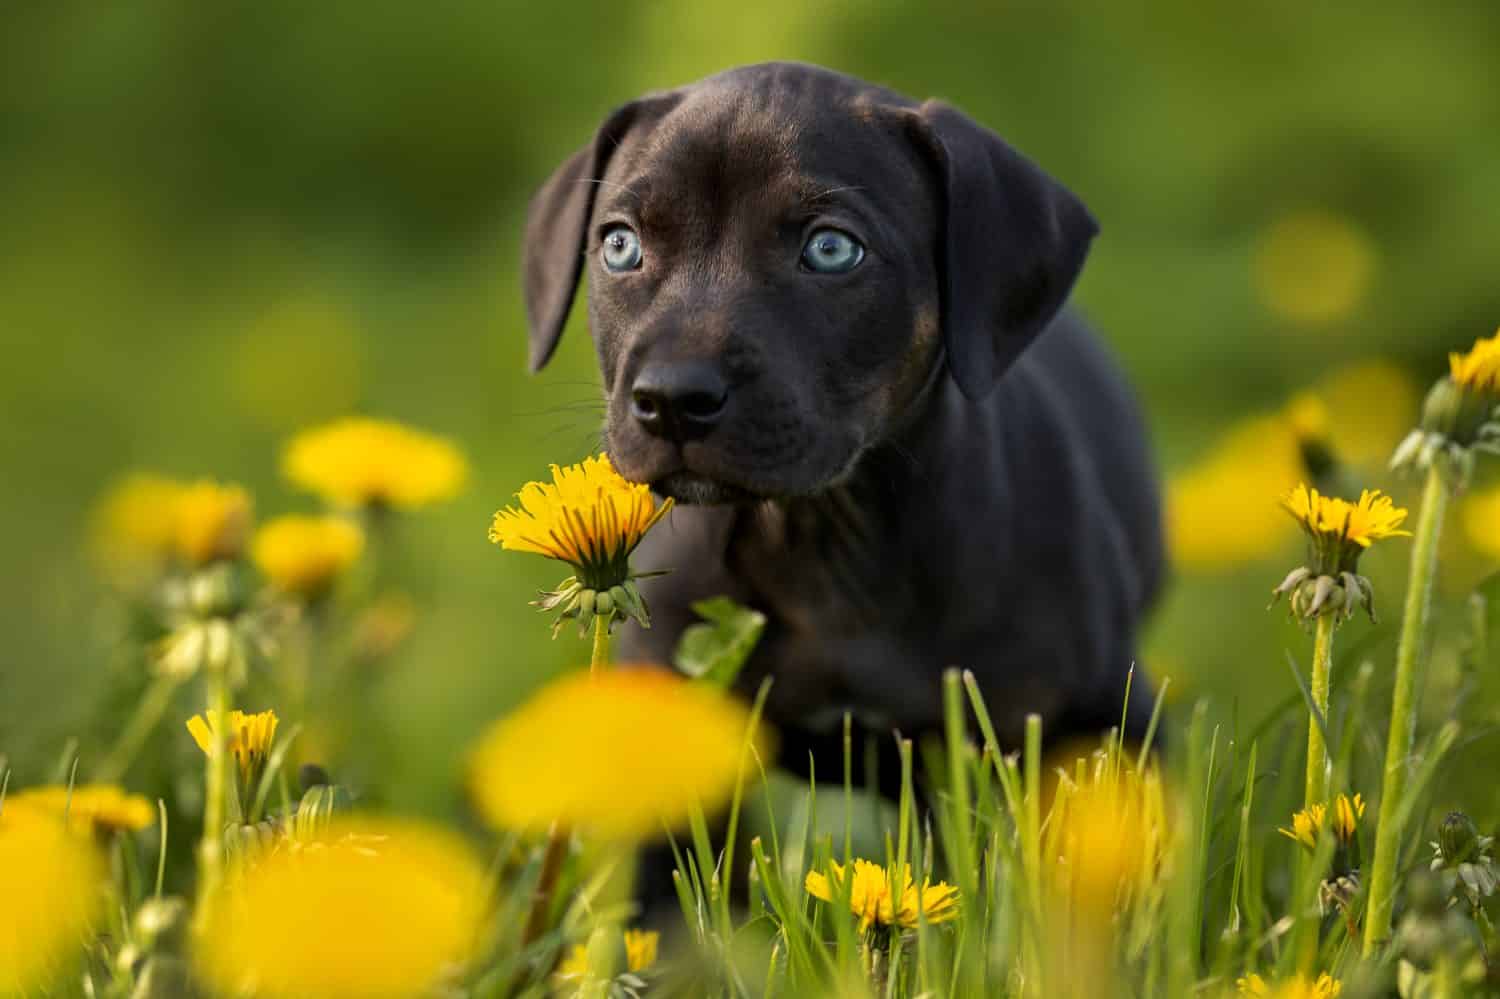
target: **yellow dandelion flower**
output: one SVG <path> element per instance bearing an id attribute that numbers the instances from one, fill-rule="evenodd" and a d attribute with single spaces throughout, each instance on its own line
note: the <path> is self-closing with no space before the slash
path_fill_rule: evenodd
<path id="1" fill-rule="evenodd" d="M 242 776 L 247 780 L 254 776 L 263 765 L 272 747 L 279 721 L 273 710 L 250 714 L 235 709 L 229 712 L 229 722 L 226 739 L 227 750 L 235 757 Z M 203 715 L 196 715 L 185 723 L 195 742 L 206 755 L 212 755 L 214 734 L 218 726 L 218 712 L 210 711 Z"/>
<path id="2" fill-rule="evenodd" d="M 283 472 L 290 481 L 323 497 L 328 502 L 341 507 L 388 506 L 403 509 L 415 509 L 453 497 L 462 487 L 467 476 L 467 464 L 461 452 L 450 441 L 397 423 L 366 418 L 346 418 L 296 435 L 283 455 Z"/>
<path id="3" fill-rule="evenodd" d="M 959 897 L 958 888 L 941 881 L 934 884 L 925 879 L 919 890 L 912 880 L 909 865 L 904 869 L 898 906 L 890 877 L 885 867 L 863 859 L 854 859 L 852 876 L 844 865 L 830 860 L 828 873 L 808 872 L 803 886 L 809 894 L 824 901 L 837 902 L 848 892 L 850 909 L 859 919 L 860 928 L 865 931 L 874 923 L 913 928 L 922 920 L 934 924 L 957 918 Z"/>
<path id="4" fill-rule="evenodd" d="M 1293 814 L 1291 829 L 1280 827 L 1277 831 L 1310 849 L 1315 848 L 1318 837 L 1324 825 L 1326 816 L 1326 806 L 1321 803 L 1315 803 Z"/>
<path id="5" fill-rule="evenodd" d="M 474 954 L 486 906 L 487 890 L 485 871 L 461 840 L 449 833 L 413 822 L 342 816 L 331 821 L 324 829 L 232 866 L 218 895 L 207 902 L 206 918 L 192 957 L 200 976 L 217 994 L 252 994 L 270 999 L 316 996 L 403 997 L 426 993 L 457 973 Z"/>
<path id="6" fill-rule="evenodd" d="M 337 577 L 359 557 L 364 547 L 364 534 L 357 525 L 342 517 L 327 516 L 286 515 L 269 521 L 257 531 L 251 546 L 252 559 L 262 574 L 274 585 L 285 592 L 314 597 L 326 592 Z"/>
<path id="7" fill-rule="evenodd" d="M 658 931 L 633 929 L 624 931 L 624 941 L 627 971 L 638 973 L 647 969 L 654 965 L 657 959 L 660 935 Z"/>
<path id="8" fill-rule="evenodd" d="M 1312 535 L 1333 535 L 1340 541 L 1367 548 L 1375 541 L 1397 536 L 1410 536 L 1411 532 L 1398 529 L 1408 515 L 1407 509 L 1396 507 L 1392 499 L 1378 490 L 1363 490 L 1360 499 L 1354 503 L 1339 498 L 1320 495 L 1317 490 L 1300 484 L 1283 497 L 1282 506 Z"/>
<path id="9" fill-rule="evenodd" d="M 566 955 L 559 963 L 553 976 L 560 980 L 581 979 L 589 975 L 590 967 L 587 943 L 574 944 Z"/>
<path id="10" fill-rule="evenodd" d="M 0 885 L 4 886 L 4 902 L 0 904 L 0 996 L 44 994 L 83 958 L 93 924 L 101 914 L 105 896 L 100 887 L 107 875 L 103 859 L 88 839 L 35 809 L 15 807 L 14 799 L 7 799 L 0 813 Z"/>
<path id="11" fill-rule="evenodd" d="M 633 974 L 640 974 L 654 965 L 657 959 L 660 935 L 658 931 L 631 929 L 624 931 L 621 939 L 626 970 Z M 565 957 L 560 961 L 554 974 L 555 978 L 562 981 L 577 981 L 585 978 L 591 973 L 588 943 L 581 943 L 572 946 Z"/>
<path id="12" fill-rule="evenodd" d="M 205 478 L 184 487 L 175 501 L 173 544 L 177 555 L 191 564 L 200 565 L 220 559 L 236 558 L 240 555 L 249 535 L 252 519 L 252 504 L 248 493 L 238 485 L 222 484 Z"/>
<path id="13" fill-rule="evenodd" d="M 1236 985 L 1240 995 L 1278 999 L 1336 999 L 1341 993 L 1343 984 L 1326 973 L 1320 973 L 1316 979 L 1305 978 L 1299 975 L 1271 986 L 1258 974 L 1252 973 L 1237 980 Z"/>
<path id="14" fill-rule="evenodd" d="M 1316 848 L 1318 838 L 1328 821 L 1328 808 L 1322 803 L 1315 803 L 1293 814 L 1291 828 L 1281 827 L 1277 831 L 1310 850 Z M 1361 795 L 1357 793 L 1351 797 L 1345 794 L 1338 795 L 1334 802 L 1332 831 L 1341 845 L 1347 846 L 1354 840 L 1359 822 L 1365 814 L 1366 805 Z"/>
<path id="15" fill-rule="evenodd" d="M 551 466 L 553 483 L 530 482 L 517 495 L 521 508 L 508 507 L 494 514 L 489 539 L 504 549 L 538 554 L 567 563 L 576 573 L 535 603 L 543 611 L 558 610 L 554 635 L 566 619 L 577 617 L 581 631 L 587 631 L 597 615 L 608 625 L 616 615 L 632 618 L 643 627 L 650 627 L 649 615 L 628 560 L 648 531 L 673 507 L 670 497 L 658 507 L 647 485 L 630 483 L 617 473 L 606 454 L 567 467 Z"/>
<path id="16" fill-rule="evenodd" d="M 1300 484 L 1281 498 L 1280 505 L 1302 528 L 1308 539 L 1309 564 L 1296 567 L 1273 591 L 1272 604 L 1288 593 L 1292 614 L 1309 619 L 1332 613 L 1334 623 L 1351 616 L 1357 606 L 1364 606 L 1373 620 L 1374 592 L 1369 580 L 1357 573 L 1359 557 L 1375 541 L 1398 536 L 1410 536 L 1410 532 L 1399 529 L 1409 513 L 1378 490 L 1364 490 L 1357 502 L 1321 495 L 1317 489 Z"/>
<path id="17" fill-rule="evenodd" d="M 144 564 L 163 561 L 173 553 L 176 533 L 176 503 L 186 486 L 178 481 L 150 473 L 135 473 L 124 478 L 109 488 L 97 504 L 93 516 L 92 534 L 94 551 L 107 569 L 129 572 Z"/>
<path id="18" fill-rule="evenodd" d="M 509 716 L 495 723 L 478 743 L 470 762 L 470 787 L 480 813 L 499 828 L 546 830 L 554 821 L 610 839 L 633 840 L 685 825 L 696 802 L 708 814 L 726 805 L 738 778 L 749 713 L 739 701 L 663 669 L 639 666 L 598 673 L 572 673 L 552 682 Z"/>
<path id="19" fill-rule="evenodd" d="M 1361 794 L 1357 793 L 1351 797 L 1345 794 L 1338 795 L 1334 802 L 1333 831 L 1337 839 L 1346 845 L 1354 839 L 1359 821 L 1363 818 L 1366 806 Z"/>
<path id="20" fill-rule="evenodd" d="M 1281 497 L 1280 505 L 1302 528 L 1308 537 L 1310 565 L 1295 570 L 1274 592 L 1277 596 L 1285 592 L 1293 592 L 1293 611 L 1313 617 L 1323 605 L 1351 614 L 1356 603 L 1370 607 L 1373 594 L 1367 581 L 1356 575 L 1360 555 L 1376 541 L 1399 536 L 1410 536 L 1410 532 L 1399 528 L 1409 513 L 1378 490 L 1364 490 L 1357 502 L 1321 495 L 1317 489 L 1300 484 Z M 1344 587 L 1336 600 L 1329 601 L 1327 596 L 1336 582 Z M 1300 593 L 1304 590 L 1324 595 L 1307 602 Z"/>
<path id="21" fill-rule="evenodd" d="M 495 514 L 490 531 L 490 540 L 507 550 L 531 552 L 569 564 L 588 587 L 601 591 L 624 582 L 629 576 L 628 558 L 649 530 L 673 506 L 670 497 L 658 507 L 647 485 L 631 483 L 618 474 L 606 454 L 567 467 L 551 466 L 553 483 L 530 482 L 516 495 L 521 509 L 508 507 Z"/>
<path id="22" fill-rule="evenodd" d="M 70 828 L 81 830 L 91 829 L 101 834 L 138 831 L 153 824 L 157 816 L 156 807 L 145 797 L 130 793 L 115 785 L 103 784 L 85 784 L 72 787 L 57 785 L 22 790 L 6 797 L 5 808 L 32 809 L 60 819 L 66 814 Z"/>
<path id="23" fill-rule="evenodd" d="M 1495 335 L 1487 339 L 1477 339 L 1470 350 L 1464 353 L 1450 352 L 1449 357 L 1450 378 L 1461 388 L 1472 391 L 1493 394 L 1500 392 L 1500 330 Z"/>
<path id="24" fill-rule="evenodd" d="M 1349 317 L 1366 296 L 1374 274 L 1377 258 L 1373 241 L 1367 233 L 1350 218 L 1317 209 L 1292 213 L 1276 220 L 1257 238 L 1253 258 L 1254 287 L 1265 308 L 1283 319 L 1306 324 L 1325 324 Z"/>

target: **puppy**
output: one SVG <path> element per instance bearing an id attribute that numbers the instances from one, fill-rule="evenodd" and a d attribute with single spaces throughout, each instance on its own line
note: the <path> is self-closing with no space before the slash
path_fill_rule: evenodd
<path id="1" fill-rule="evenodd" d="M 942 102 L 921 102 L 813 65 L 773 63 L 734 69 L 679 89 L 649 95 L 618 108 L 533 197 L 526 229 L 524 286 L 533 372 L 553 354 L 582 274 L 589 275 L 588 309 L 607 401 L 605 446 L 619 472 L 681 503 L 638 553 L 638 566 L 673 570 L 643 587 L 657 626 L 625 630 L 623 658 L 667 662 L 696 600 L 722 593 L 767 614 L 767 630 L 738 683 L 748 693 L 773 676 L 766 713 L 782 735 L 782 762 L 796 772 L 841 773 L 843 713 L 888 747 L 892 729 L 917 737 L 941 727 L 943 669 L 955 665 L 974 671 L 1002 740 L 1017 745 L 1027 713 L 1041 713 L 1049 738 L 1102 730 L 1119 721 L 1139 623 L 1164 571 L 1158 490 L 1140 413 L 1112 359 L 1079 320 L 1062 310 L 1097 227 L 1079 199 L 988 130 Z M 1150 714 L 1150 685 L 1138 673 L 1130 692 L 1129 727 L 1139 734 Z"/>

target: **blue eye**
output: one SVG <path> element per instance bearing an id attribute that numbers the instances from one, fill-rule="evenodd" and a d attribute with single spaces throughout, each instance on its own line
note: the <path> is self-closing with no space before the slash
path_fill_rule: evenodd
<path id="1" fill-rule="evenodd" d="M 639 267 L 642 260 L 642 250 L 639 237 L 629 226 L 618 225 L 610 227 L 604 234 L 601 249 L 601 258 L 606 268 L 613 272 L 629 271 Z"/>
<path id="2" fill-rule="evenodd" d="M 864 257 L 865 249 L 861 243 L 847 233 L 834 228 L 824 228 L 813 231 L 802 250 L 801 259 L 803 265 L 810 270 L 821 273 L 846 273 L 858 265 Z"/>

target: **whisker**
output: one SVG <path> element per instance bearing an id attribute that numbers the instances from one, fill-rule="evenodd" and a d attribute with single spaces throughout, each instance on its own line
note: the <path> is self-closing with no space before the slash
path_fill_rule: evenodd
<path id="1" fill-rule="evenodd" d="M 846 192 L 861 191 L 866 189 L 862 186 L 858 185 L 849 185 L 845 186 L 832 188 L 810 195 L 804 199 L 808 204 L 812 204 L 838 193 Z"/>

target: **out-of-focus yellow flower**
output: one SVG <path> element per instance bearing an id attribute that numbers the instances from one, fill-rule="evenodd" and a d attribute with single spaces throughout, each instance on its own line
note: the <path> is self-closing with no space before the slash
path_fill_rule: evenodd
<path id="1" fill-rule="evenodd" d="M 1419 388 L 1410 374 L 1398 365 L 1382 360 L 1368 360 L 1339 368 L 1317 382 L 1307 393 L 1320 402 L 1326 413 L 1326 436 L 1340 460 L 1352 464 L 1366 466 L 1384 466 L 1394 448 L 1407 433 L 1416 419 L 1421 403 Z"/>
<path id="2" fill-rule="evenodd" d="M 660 932 L 631 929 L 623 932 L 622 939 L 626 970 L 634 975 L 649 969 L 657 961 Z M 557 967 L 554 977 L 561 981 L 579 981 L 590 975 L 589 944 L 581 943 L 573 946 Z"/>
<path id="3" fill-rule="evenodd" d="M 1055 881 L 1053 891 L 1070 900 L 1072 910 L 1101 925 L 1133 902 L 1151 897 L 1158 884 L 1161 861 L 1168 846 L 1167 802 L 1159 769 L 1152 762 L 1141 772 L 1120 761 L 1111 766 L 1105 753 L 1094 754 L 1090 772 L 1082 783 L 1068 777 L 1060 785 L 1050 821 L 1057 823 L 1056 835 L 1049 839 L 1057 850 L 1049 867 Z"/>
<path id="4" fill-rule="evenodd" d="M 1470 350 L 1464 353 L 1451 352 L 1449 356 L 1450 376 L 1457 385 L 1464 389 L 1476 392 L 1494 394 L 1500 391 L 1500 330 L 1495 335 L 1487 339 L 1477 339 Z"/>
<path id="5" fill-rule="evenodd" d="M 1500 487 L 1494 487 L 1471 493 L 1463 498 L 1459 508 L 1459 513 L 1465 536 L 1471 546 L 1490 558 L 1500 558 Z"/>
<path id="6" fill-rule="evenodd" d="M 657 959 L 660 935 L 658 931 L 633 929 L 623 932 L 627 969 L 634 974 L 653 966 Z"/>
<path id="7" fill-rule="evenodd" d="M 1174 563 L 1188 568 L 1205 569 L 1239 564 L 1266 556 L 1291 537 L 1289 526 L 1264 499 L 1295 484 L 1302 475 L 1302 461 L 1294 434 L 1280 415 L 1249 418 L 1232 428 L 1202 461 L 1174 477 L 1167 490 L 1168 533 Z"/>
<path id="8" fill-rule="evenodd" d="M 5 896 L 0 906 L 0 995 L 35 995 L 46 991 L 81 959 L 105 896 L 100 887 L 106 876 L 102 858 L 89 839 L 38 809 L 17 807 L 9 798 L 0 812 L 0 881 Z"/>
<path id="9" fill-rule="evenodd" d="M 554 974 L 557 979 L 564 981 L 581 979 L 589 975 L 590 965 L 588 955 L 588 948 L 586 943 L 574 944 L 567 954 L 559 963 Z"/>
<path id="10" fill-rule="evenodd" d="M 903 871 L 899 903 L 895 901 L 893 887 L 885 867 L 863 859 L 854 859 L 852 876 L 844 865 L 830 860 L 828 875 L 814 871 L 807 874 L 804 885 L 808 893 L 824 901 L 837 902 L 847 890 L 851 910 L 859 919 L 860 928 L 866 931 L 875 921 L 885 926 L 896 925 L 906 928 L 916 927 L 921 920 L 934 924 L 952 920 L 958 916 L 959 893 L 957 888 L 941 881 L 934 884 L 925 879 L 919 890 L 912 880 L 909 865 Z"/>
<path id="11" fill-rule="evenodd" d="M 1320 973 L 1315 980 L 1298 975 L 1272 986 L 1257 974 L 1252 973 L 1237 980 L 1236 985 L 1240 995 L 1278 999 L 1337 999 L 1342 989 L 1341 983 L 1326 973 Z"/>
<path id="12" fill-rule="evenodd" d="M 229 723 L 226 739 L 227 750 L 235 757 L 243 779 L 250 780 L 264 765 L 271 749 L 279 721 L 273 710 L 250 714 L 234 709 L 229 714 Z M 218 726 L 218 712 L 210 711 L 203 715 L 196 715 L 187 721 L 186 725 L 195 742 L 206 755 L 212 755 L 214 732 Z"/>
<path id="13" fill-rule="evenodd" d="M 231 867 L 219 895 L 208 900 L 206 918 L 194 952 L 194 964 L 204 982 L 223 995 L 253 994 L 268 999 L 314 997 L 404 997 L 426 993 L 459 970 L 474 954 L 486 906 L 487 888 L 484 870 L 461 841 L 446 832 L 414 822 L 338 817 L 314 835 L 282 840 L 275 849 Z"/>
<path id="14" fill-rule="evenodd" d="M 180 482 L 150 473 L 135 473 L 125 477 L 109 488 L 100 500 L 94 512 L 92 529 L 94 549 L 105 566 L 122 571 L 130 571 L 143 564 L 163 561 L 173 553 L 176 531 L 176 503 L 186 487 Z"/>
<path id="15" fill-rule="evenodd" d="M 389 506 L 401 509 L 415 509 L 453 497 L 465 482 L 468 467 L 462 453 L 450 441 L 397 423 L 366 418 L 349 418 L 299 433 L 288 446 L 283 457 L 283 472 L 290 481 L 319 495 L 332 504 L 343 507 Z"/>
<path id="16" fill-rule="evenodd" d="M 5 801 L 5 808 L 32 809 L 57 819 L 67 816 L 69 827 L 77 830 L 93 830 L 101 834 L 138 831 L 153 824 L 158 813 L 151 802 L 142 796 L 130 793 L 115 785 L 103 784 L 85 784 L 72 787 L 57 785 L 28 789 L 12 793 Z"/>
<path id="17" fill-rule="evenodd" d="M 1347 366 L 1294 395 L 1279 411 L 1254 415 L 1235 424 L 1200 460 L 1174 476 L 1167 490 L 1168 531 L 1174 563 L 1190 570 L 1223 569 L 1267 557 L 1294 536 L 1291 527 L 1263 498 L 1283 494 L 1308 477 L 1322 487 L 1323 463 L 1368 465 L 1383 462 L 1408 429 L 1417 405 L 1417 388 L 1401 368 L 1384 361 L 1370 361 Z"/>
<path id="18" fill-rule="evenodd" d="M 342 517 L 330 516 L 284 515 L 265 524 L 256 533 L 251 550 L 252 558 L 262 574 L 281 590 L 307 597 L 315 597 L 327 591 L 337 577 L 359 557 L 364 545 L 364 534 L 357 525 Z"/>
<path id="19" fill-rule="evenodd" d="M 1254 288 L 1263 305 L 1280 318 L 1307 324 L 1329 323 L 1348 317 L 1365 299 L 1378 261 L 1375 246 L 1368 234 L 1351 219 L 1324 211 L 1302 211 L 1282 216 L 1265 229 L 1256 240 L 1253 257 Z"/>
<path id="20" fill-rule="evenodd" d="M 1328 820 L 1328 808 L 1322 803 L 1315 803 L 1293 814 L 1291 828 L 1281 827 L 1277 831 L 1310 850 L 1316 848 L 1318 838 Z M 1359 822 L 1364 816 L 1366 805 L 1361 795 L 1357 793 L 1351 797 L 1345 794 L 1339 794 L 1334 801 L 1332 832 L 1341 845 L 1347 846 L 1354 840 Z"/>
<path id="21" fill-rule="evenodd" d="M 544 831 L 554 822 L 611 839 L 631 840 L 685 825 L 696 804 L 710 814 L 727 803 L 737 781 L 749 714 L 743 705 L 730 697 L 657 667 L 634 667 L 592 674 L 574 673 L 553 681 L 509 716 L 495 723 L 479 742 L 470 763 L 470 787 L 483 816 L 496 827 Z"/>
<path id="22" fill-rule="evenodd" d="M 177 497 L 174 507 L 174 548 L 179 557 L 192 564 L 200 565 L 220 559 L 236 558 L 241 554 L 249 535 L 252 519 L 252 504 L 248 493 L 240 486 L 203 479 L 184 487 Z"/>

